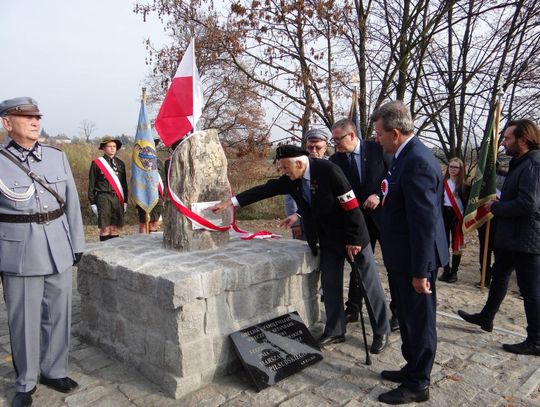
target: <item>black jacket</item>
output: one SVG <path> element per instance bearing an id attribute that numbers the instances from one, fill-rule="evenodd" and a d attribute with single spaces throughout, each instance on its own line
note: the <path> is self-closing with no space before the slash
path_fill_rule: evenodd
<path id="1" fill-rule="evenodd" d="M 374 141 L 370 140 L 360 140 L 361 144 L 360 150 L 362 167 L 361 170 L 362 179 L 360 181 L 360 185 L 353 185 L 354 191 L 361 207 L 369 195 L 376 194 L 381 195 L 381 183 L 386 176 L 388 169 L 388 164 L 380 145 Z M 339 166 L 347 177 L 348 181 L 354 179 L 350 171 L 349 159 L 346 153 L 337 152 L 331 156 L 330 160 Z"/>
<path id="2" fill-rule="evenodd" d="M 540 254 L 540 150 L 533 150 L 518 158 L 513 158 L 510 163 L 508 174 L 502 188 L 500 201 L 493 203 L 491 210 L 497 221 L 497 228 L 495 236 L 495 247 L 502 249 L 519 252 L 535 254 Z"/>
<path id="3" fill-rule="evenodd" d="M 356 245 L 364 247 L 370 242 L 363 215 L 358 206 L 348 210 L 344 209 L 337 198 L 351 191 L 351 187 L 345 176 L 339 167 L 327 160 L 315 159 L 309 159 L 311 183 L 311 205 L 308 204 L 302 196 L 302 186 L 301 179 L 293 180 L 286 176 L 271 180 L 264 184 L 245 191 L 236 196 L 240 205 L 244 206 L 277 195 L 290 194 L 296 202 L 303 219 L 305 232 L 308 243 L 313 253 L 317 253 L 316 247 L 317 241 L 323 246 L 331 246 L 343 250 L 345 245 Z"/>

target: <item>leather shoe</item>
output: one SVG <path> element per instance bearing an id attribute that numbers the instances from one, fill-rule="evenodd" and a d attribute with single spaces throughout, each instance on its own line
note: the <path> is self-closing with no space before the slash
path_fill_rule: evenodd
<path id="1" fill-rule="evenodd" d="M 445 267 L 442 274 L 438 279 L 440 281 L 446 281 L 450 273 L 450 269 L 449 267 Z"/>
<path id="2" fill-rule="evenodd" d="M 36 387 L 33 388 L 33 389 L 27 392 L 16 392 L 15 396 L 12 401 L 12 407 L 27 407 L 32 405 L 32 399 L 31 395 L 36 391 Z"/>
<path id="3" fill-rule="evenodd" d="M 385 393 L 380 394 L 378 397 L 378 401 L 388 404 L 404 404 L 414 402 L 423 402 L 429 400 L 429 387 L 415 391 L 411 390 L 401 384 L 400 386 L 395 389 Z"/>
<path id="4" fill-rule="evenodd" d="M 59 392 L 66 393 L 70 393 L 78 387 L 78 383 L 68 377 L 53 379 L 48 378 L 42 375 L 41 375 L 40 379 L 40 383 L 45 385 Z"/>
<path id="5" fill-rule="evenodd" d="M 464 320 L 472 324 L 479 325 L 481 329 L 488 332 L 492 332 L 493 328 L 493 321 L 488 320 L 482 317 L 481 313 L 471 314 L 461 310 L 458 310 L 458 315 Z"/>
<path id="6" fill-rule="evenodd" d="M 526 340 L 526 341 L 516 344 L 503 344 L 503 349 L 507 351 L 515 354 L 528 355 L 540 356 L 540 345 L 535 345 L 531 343 Z"/>
<path id="7" fill-rule="evenodd" d="M 351 323 L 357 322 L 359 319 L 359 315 L 360 314 L 356 313 L 345 314 L 345 320 L 346 324 Z"/>
<path id="8" fill-rule="evenodd" d="M 393 315 L 392 316 L 390 320 L 390 328 L 392 332 L 398 331 L 400 329 L 399 322 L 397 316 Z"/>
<path id="9" fill-rule="evenodd" d="M 341 343 L 345 341 L 345 336 L 343 335 L 339 335 L 331 336 L 324 334 L 318 339 L 318 344 L 320 348 L 333 344 Z"/>
<path id="10" fill-rule="evenodd" d="M 385 335 L 374 335 L 372 344 L 370 350 L 371 354 L 378 354 L 382 352 L 386 347 L 388 343 L 388 334 L 383 334 Z"/>
<path id="11" fill-rule="evenodd" d="M 383 379 L 397 383 L 402 383 L 404 379 L 404 373 L 400 370 L 384 370 L 380 372 Z"/>

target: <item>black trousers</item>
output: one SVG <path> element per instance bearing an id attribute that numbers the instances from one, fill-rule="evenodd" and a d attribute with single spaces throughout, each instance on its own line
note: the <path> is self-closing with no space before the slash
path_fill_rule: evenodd
<path id="1" fill-rule="evenodd" d="M 492 268 L 492 282 L 490 287 L 487 301 L 480 314 L 486 319 L 493 320 L 500 307 L 506 295 L 510 276 L 514 269 L 516 270 L 516 275 L 519 287 L 524 299 L 525 314 L 527 319 L 527 340 L 539 346 L 540 346 L 540 255 L 497 249 L 495 252 L 495 261 Z"/>

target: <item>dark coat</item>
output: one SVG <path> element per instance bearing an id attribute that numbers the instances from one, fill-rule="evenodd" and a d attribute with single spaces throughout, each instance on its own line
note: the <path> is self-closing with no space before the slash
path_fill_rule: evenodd
<path id="1" fill-rule="evenodd" d="M 294 181 L 284 175 L 277 179 L 270 180 L 265 184 L 252 188 L 241 193 L 236 196 L 240 205 L 244 206 L 277 195 L 290 194 L 296 202 L 304 223 L 305 232 L 309 246 L 315 255 L 317 240 L 321 246 L 326 245 L 343 249 L 345 245 L 355 245 L 363 247 L 367 246 L 369 240 L 363 216 L 358 206 L 346 211 L 337 198 L 351 191 L 351 187 L 340 168 L 327 160 L 315 159 L 309 159 L 311 183 L 311 205 L 308 204 L 302 196 L 302 184 L 300 179 Z"/>
<path id="2" fill-rule="evenodd" d="M 500 200 L 492 204 L 491 211 L 497 219 L 497 228 L 495 236 L 495 247 L 512 251 L 534 254 L 540 254 L 540 150 L 533 150 L 519 158 L 515 158 L 511 160 L 508 174 L 502 188 Z"/>
<path id="3" fill-rule="evenodd" d="M 361 165 L 362 163 L 360 185 L 353 185 L 353 189 L 360 205 L 372 194 L 380 194 L 382 181 L 385 177 L 388 170 L 388 164 L 385 159 L 381 146 L 373 140 L 368 141 L 360 140 L 361 144 L 360 150 L 361 156 Z M 336 152 L 329 159 L 340 167 L 349 180 L 354 179 L 350 171 L 349 159 L 346 153 Z"/>
<path id="4" fill-rule="evenodd" d="M 430 272 L 448 263 L 448 247 L 445 235 L 442 213 L 443 181 L 439 163 L 429 149 L 421 143 L 417 137 L 413 137 L 400 153 L 399 157 L 392 163 L 388 176 L 388 193 L 384 201 L 384 205 L 382 210 L 381 237 L 384 261 L 387 268 L 396 272 L 408 274 L 412 277 L 423 278 L 428 277 Z"/>

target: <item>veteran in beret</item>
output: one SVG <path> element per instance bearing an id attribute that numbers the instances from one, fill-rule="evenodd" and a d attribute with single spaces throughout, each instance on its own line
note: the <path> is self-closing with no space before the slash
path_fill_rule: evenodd
<path id="1" fill-rule="evenodd" d="M 68 354 L 70 343 L 72 281 L 72 266 L 81 259 L 84 248 L 84 234 L 78 193 L 66 155 L 60 149 L 40 143 L 38 139 L 42 114 L 35 99 L 27 97 L 19 97 L 0 102 L 0 117 L 8 136 L 0 150 L 0 269 L 8 315 L 11 349 L 16 376 L 15 385 L 16 393 L 11 406 L 30 406 L 38 382 L 61 392 L 68 393 L 77 388 L 78 384 L 68 377 Z"/>
<path id="2" fill-rule="evenodd" d="M 328 130 L 321 128 L 311 128 L 305 133 L 304 137 L 306 141 L 306 149 L 308 150 L 310 158 L 318 158 L 329 159 L 326 154 L 328 146 L 328 139 L 330 135 Z M 291 226 L 291 231 L 293 239 L 306 240 L 301 218 L 300 220 Z M 284 198 L 284 206 L 286 215 L 289 216 L 297 212 L 297 205 L 293 198 L 287 194 Z"/>
<path id="3" fill-rule="evenodd" d="M 116 156 L 122 145 L 121 141 L 106 135 L 100 142 L 99 149 L 103 151 L 104 155 L 92 161 L 89 172 L 88 198 L 93 212 L 98 218 L 98 226 L 100 230 L 100 241 L 105 241 L 114 238 L 119 237 L 119 233 L 124 224 L 124 214 L 127 209 L 128 199 L 128 190 L 125 163 Z"/>
<path id="4" fill-rule="evenodd" d="M 356 262 L 359 268 L 367 263 L 374 267 L 374 260 L 364 219 L 353 191 L 342 170 L 336 165 L 328 160 L 308 158 L 308 152 L 294 145 L 285 145 L 277 148 L 276 156 L 283 174 L 280 178 L 270 180 L 265 184 L 249 189 L 210 208 L 214 212 L 219 212 L 231 206 L 244 206 L 277 195 L 291 194 L 298 207 L 298 212 L 286 218 L 281 225 L 289 227 L 301 217 L 303 221 L 308 244 L 315 256 L 319 253 L 317 243 L 320 248 L 320 261 L 319 266 L 326 316 L 326 322 L 323 334 L 318 340 L 319 346 L 323 347 L 331 344 L 345 341 L 346 326 L 343 299 L 343 268 L 345 259 Z"/>

